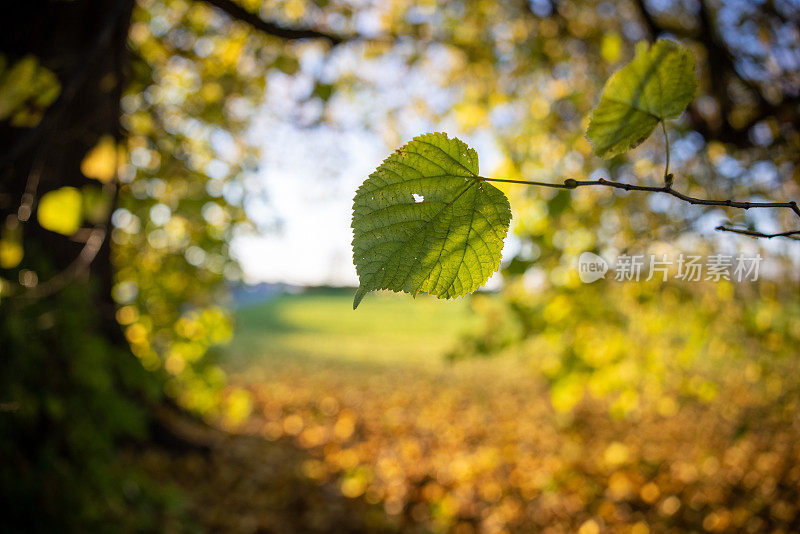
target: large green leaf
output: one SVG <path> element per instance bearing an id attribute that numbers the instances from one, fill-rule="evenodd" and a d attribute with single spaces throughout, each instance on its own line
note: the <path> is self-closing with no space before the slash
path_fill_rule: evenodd
<path id="1" fill-rule="evenodd" d="M 611 76 L 604 87 L 599 105 L 593 112 L 587 135 L 599 156 L 608 157 L 624 152 L 641 144 L 652 132 L 659 121 L 677 117 L 693 99 L 697 87 L 694 60 L 690 52 L 673 41 L 660 39 L 651 48 L 644 42 L 637 43 L 635 58 L 622 69 Z"/>
<path id="2" fill-rule="evenodd" d="M 478 177 L 478 155 L 464 143 L 443 133 L 432 133 L 417 137 L 388 157 L 357 191 L 354 201 L 352 226 L 354 231 L 353 254 L 360 282 L 354 301 L 354 310 L 367 292 L 374 290 L 387 289 L 412 293 L 425 292 L 441 298 L 451 298 L 463 295 L 480 288 L 499 267 L 501 251 L 511 218 L 509 203 L 504 193 Z"/>

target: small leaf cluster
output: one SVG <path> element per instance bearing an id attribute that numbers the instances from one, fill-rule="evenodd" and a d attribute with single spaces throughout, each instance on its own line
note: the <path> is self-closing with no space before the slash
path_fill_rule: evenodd
<path id="1" fill-rule="evenodd" d="M 41 64 L 36 56 L 28 55 L 12 63 L 5 55 L 0 54 L 0 121 L 9 120 L 11 125 L 17 127 L 29 128 L 37 125 L 48 107 L 54 102 L 61 92 L 61 85 L 56 75 L 49 69 Z"/>

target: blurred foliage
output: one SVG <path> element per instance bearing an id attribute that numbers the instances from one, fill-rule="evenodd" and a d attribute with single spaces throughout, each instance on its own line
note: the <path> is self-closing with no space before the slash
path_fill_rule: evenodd
<path id="1" fill-rule="evenodd" d="M 127 156 L 119 170 L 120 194 L 111 235 L 116 276 L 113 295 L 120 307 L 116 314 L 133 351 L 146 369 L 167 371 L 167 392 L 195 411 L 212 412 L 220 406 L 215 395 L 223 381 L 222 373 L 206 355 L 211 348 L 228 340 L 231 334 L 230 316 L 218 304 L 223 300 L 225 279 L 238 280 L 238 270 L 228 255 L 228 242 L 235 227 L 245 222 L 241 196 L 230 191 L 242 189 L 234 180 L 254 168 L 253 150 L 239 134 L 247 125 L 251 111 L 261 100 L 265 71 L 271 63 L 263 59 L 265 39 L 228 20 L 203 3 L 176 1 L 142 1 L 136 7 L 130 32 L 134 76 L 122 100 L 122 123 L 127 132 L 124 149 Z"/>
<path id="2" fill-rule="evenodd" d="M 111 521 L 126 525 L 124 531 L 155 528 L 161 514 L 176 515 L 180 510 L 180 498 L 167 488 L 158 488 L 133 466 L 123 463 L 118 456 L 119 443 L 145 437 L 149 419 L 145 407 L 162 396 L 158 384 L 125 350 L 91 328 L 103 320 L 91 304 L 95 288 L 89 281 L 70 285 L 48 300 L 23 300 L 7 299 L 0 303 L 0 336 L 2 340 L 4 367 L 0 382 L 3 397 L 0 409 L 0 457 L 0 500 L 7 504 L 2 522 L 11 531 L 43 532 L 104 529 Z M 47 274 L 50 268 L 46 259 L 40 259 L 36 265 L 40 273 Z M 33 251 L 32 258 L 45 258 L 40 251 Z"/>
<path id="3" fill-rule="evenodd" d="M 506 290 L 503 300 L 491 300 L 479 295 L 472 302 L 473 308 L 485 319 L 483 328 L 466 336 L 459 347 L 450 353 L 451 359 L 478 354 L 494 355 L 505 350 L 528 355 L 533 368 L 547 379 L 553 404 L 560 411 L 571 411 L 586 395 L 609 400 L 612 415 L 623 418 L 659 401 L 667 412 L 683 397 L 709 402 L 716 398 L 722 377 L 715 376 L 729 368 L 747 368 L 762 395 L 767 398 L 781 391 L 780 384 L 761 379 L 763 375 L 780 376 L 780 369 L 794 364 L 797 343 L 800 339 L 800 305 L 794 296 L 779 292 L 777 283 L 765 282 L 754 287 L 739 287 L 728 281 L 688 284 L 643 282 L 616 284 L 575 285 L 561 289 L 529 292 L 519 283 Z"/>
<path id="4" fill-rule="evenodd" d="M 660 174 L 663 140 L 657 134 L 630 156 L 599 161 L 582 135 L 603 83 L 633 52 L 633 43 L 661 31 L 680 37 L 698 59 L 700 92 L 671 135 L 676 186 L 699 196 L 798 198 L 797 44 L 796 2 L 498 2 L 471 0 L 447 2 L 239 1 L 251 13 L 288 25 L 308 25 L 358 37 L 332 48 L 326 39 L 291 41 L 259 32 L 198 0 L 139 0 L 129 29 L 130 83 L 121 100 L 123 134 L 75 156 L 90 184 L 61 184 L 38 205 L 37 220 L 57 232 L 79 237 L 111 210 L 115 311 L 92 309 L 92 284 L 80 278 L 43 301 L 16 296 L 57 274 L 10 217 L 0 229 L 0 332 L 3 344 L 2 405 L 0 450 L 3 502 L 24 503 L 5 512 L 11 522 L 37 517 L 45 530 L 96 530 L 118 522 L 156 531 L 182 506 L 169 491 L 149 483 L 113 454 L 120 442 L 143 435 L 146 417 L 139 399 L 158 400 L 162 390 L 191 409 L 273 439 L 289 440 L 310 452 L 301 467 L 306 477 L 383 508 L 399 525 L 422 530 L 503 531 L 542 525 L 580 532 L 670 530 L 797 530 L 797 399 L 792 358 L 798 341 L 797 308 L 785 286 L 622 287 L 611 300 L 600 286 L 580 286 L 572 271 L 577 254 L 586 250 L 610 254 L 649 244 L 712 251 L 716 243 L 704 241 L 704 209 L 610 191 L 557 192 L 509 186 L 519 247 L 503 266 L 507 288 L 497 300 L 475 299 L 471 304 L 486 317 L 486 329 L 464 342 L 457 355 L 506 351 L 522 354 L 522 371 L 511 359 L 462 362 L 481 371 L 462 382 L 439 376 L 430 382 L 392 368 L 379 378 L 309 371 L 301 361 L 269 371 L 261 384 L 227 386 L 214 356 L 232 334 L 231 315 L 225 308 L 225 284 L 241 278 L 227 245 L 233 233 L 254 227 L 247 219 L 265 205 L 254 178 L 259 140 L 248 131 L 273 75 L 301 84 L 295 103 L 309 124 L 350 116 L 336 106 L 355 101 L 361 122 L 382 132 L 395 147 L 413 117 L 455 125 L 467 134 L 491 131 L 501 155 L 492 176 L 511 179 L 598 176 L 643 183 Z M 61 83 L 34 57 L 0 58 L 0 119 L 18 128 L 33 128 L 61 91 Z M 360 71 L 383 60 L 392 63 L 391 84 L 423 71 L 429 95 L 379 108 L 368 105 L 384 72 Z M 113 343 L 114 328 L 93 326 L 113 312 L 141 366 Z M 181 461 L 196 492 L 219 492 L 217 487 L 200 487 L 207 466 Z M 719 209 L 710 214 L 747 225 L 762 223 L 752 215 Z M 174 466 L 157 453 L 145 463 L 156 473 Z M 776 212 L 767 222 L 782 227 L 789 221 Z M 779 244 L 769 251 L 773 258 L 790 251 Z"/>
<path id="5" fill-rule="evenodd" d="M 4 54 L 0 54 L 0 121 L 9 120 L 12 125 L 18 127 L 33 127 L 39 123 L 45 110 L 60 95 L 61 87 L 59 81 L 53 72 L 41 65 L 35 56 L 27 56 L 11 64 Z"/>

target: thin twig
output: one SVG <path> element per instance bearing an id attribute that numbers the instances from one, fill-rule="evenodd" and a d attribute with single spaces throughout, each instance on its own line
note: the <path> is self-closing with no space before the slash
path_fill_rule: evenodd
<path id="1" fill-rule="evenodd" d="M 730 227 L 724 225 L 720 225 L 715 228 L 715 230 L 735 233 L 758 238 L 765 238 L 769 239 L 779 237 L 787 237 L 796 240 L 800 240 L 800 230 L 796 230 L 777 233 L 763 233 L 758 231 L 745 229 L 741 229 Z"/>
<path id="2" fill-rule="evenodd" d="M 608 187 L 630 191 L 639 191 L 655 193 L 665 193 L 693 205 L 720 206 L 747 210 L 755 208 L 789 208 L 800 218 L 800 209 L 795 201 L 775 202 L 763 202 L 737 201 L 729 199 L 719 200 L 698 198 L 687 195 L 672 188 L 671 181 L 671 175 L 667 174 L 667 183 L 663 186 L 646 186 L 612 181 L 601 178 L 597 180 L 580 180 L 568 179 L 561 183 L 545 182 L 529 180 L 500 179 L 481 177 L 477 177 L 481 181 L 511 183 L 561 189 L 573 189 L 586 186 L 599 186 Z M 722 231 L 728 231 L 756 237 L 789 237 L 800 234 L 800 230 L 773 234 L 768 234 L 746 230 L 740 230 L 721 226 L 716 229 Z"/>
<path id="3" fill-rule="evenodd" d="M 632 191 L 640 191 L 669 194 L 691 204 L 701 205 L 733 207 L 747 210 L 753 208 L 791 208 L 800 218 L 800 209 L 795 201 L 777 202 L 764 202 L 736 201 L 728 199 L 720 200 L 696 198 L 677 191 L 670 186 L 646 186 L 612 181 L 601 178 L 597 180 L 580 180 L 568 179 L 561 183 L 557 183 L 522 180 L 513 180 L 478 177 L 483 181 L 514 183 L 564 189 L 571 189 L 584 186 L 603 186 Z"/>

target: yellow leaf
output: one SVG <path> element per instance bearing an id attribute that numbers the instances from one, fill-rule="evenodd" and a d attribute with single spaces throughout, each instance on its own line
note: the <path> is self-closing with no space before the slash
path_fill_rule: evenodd
<path id="1" fill-rule="evenodd" d="M 615 32 L 611 32 L 604 35 L 601 45 L 601 55 L 606 62 L 610 63 L 614 63 L 619 60 L 621 54 L 623 42 L 620 36 Z"/>
<path id="2" fill-rule="evenodd" d="M 22 260 L 24 253 L 22 245 L 19 241 L 7 238 L 0 239 L 0 268 L 9 269 L 16 267 Z"/>
<path id="3" fill-rule="evenodd" d="M 98 142 L 85 156 L 81 164 L 81 171 L 86 177 L 95 179 L 104 182 L 108 182 L 112 180 L 116 174 L 118 161 L 116 144 L 112 136 L 106 135 L 101 138 Z"/>
<path id="4" fill-rule="evenodd" d="M 288 18 L 295 20 L 302 18 L 306 11 L 305 5 L 302 0 L 289 0 L 284 6 L 284 11 Z"/>
<path id="5" fill-rule="evenodd" d="M 37 215 L 39 223 L 45 229 L 65 235 L 72 235 L 80 228 L 82 220 L 82 199 L 80 191 L 73 187 L 63 187 L 44 194 L 40 200 Z"/>

